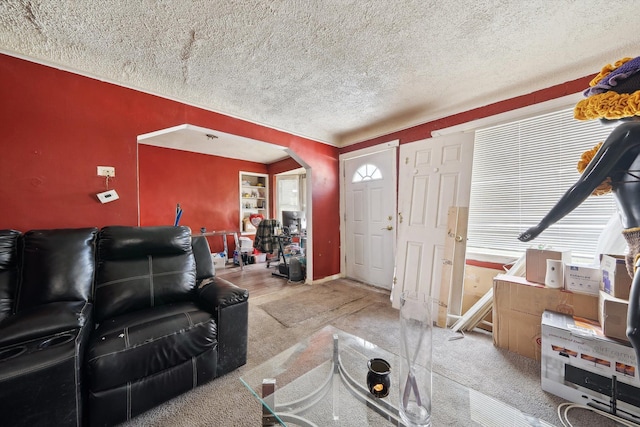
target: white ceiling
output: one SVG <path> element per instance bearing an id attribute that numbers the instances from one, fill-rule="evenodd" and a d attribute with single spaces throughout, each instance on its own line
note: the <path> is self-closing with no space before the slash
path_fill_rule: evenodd
<path id="1" fill-rule="evenodd" d="M 234 135 L 187 124 L 185 124 L 138 136 L 138 142 L 142 144 L 193 152 L 214 155 L 227 158 L 240 159 L 260 163 L 269 164 L 287 158 L 289 154 L 284 147 Z"/>
<path id="2" fill-rule="evenodd" d="M 634 0 L 603 1 L 595 0 L 471 0 L 449 1 L 426 0 L 226 1 L 188 0 L 88 1 L 64 0 L 0 0 L 0 51 L 180 101 L 334 145 L 343 146 L 596 73 L 604 65 L 622 57 L 640 55 L 639 2 Z"/>

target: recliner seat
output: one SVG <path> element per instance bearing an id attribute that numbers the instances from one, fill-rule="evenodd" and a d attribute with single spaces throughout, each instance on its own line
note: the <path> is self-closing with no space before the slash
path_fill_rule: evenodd
<path id="1" fill-rule="evenodd" d="M 106 227 L 101 230 L 98 241 L 97 270 L 95 293 L 95 320 L 98 325 L 91 337 L 86 362 L 89 385 L 89 409 L 91 425 L 110 425 L 127 420 L 154 406 L 216 377 L 218 372 L 218 326 L 216 316 L 218 292 L 213 295 L 216 301 L 198 302 L 200 293 L 196 291 L 196 262 L 192 248 L 191 232 L 188 227 L 168 227 Z M 243 348 L 246 353 L 246 339 Z"/>
<path id="2" fill-rule="evenodd" d="M 0 230 L 0 425 L 23 426 L 72 426 L 117 424 L 209 380 L 229 372 L 246 363 L 248 330 L 248 291 L 215 276 L 209 246 L 204 236 L 191 237 L 188 227 L 105 227 L 100 232 L 95 228 L 43 230 L 33 230 L 23 234 L 13 230 Z"/>

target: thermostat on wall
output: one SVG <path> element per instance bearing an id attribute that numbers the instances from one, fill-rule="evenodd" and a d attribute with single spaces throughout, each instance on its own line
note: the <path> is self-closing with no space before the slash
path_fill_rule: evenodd
<path id="1" fill-rule="evenodd" d="M 108 190 L 108 191 L 97 193 L 97 196 L 100 202 L 104 204 L 105 203 L 111 202 L 116 200 L 120 198 L 115 190 Z"/>

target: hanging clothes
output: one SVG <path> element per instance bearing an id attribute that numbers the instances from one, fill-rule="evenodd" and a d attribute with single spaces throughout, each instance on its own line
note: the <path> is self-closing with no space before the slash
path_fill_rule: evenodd
<path id="1" fill-rule="evenodd" d="M 254 241 L 253 247 L 261 252 L 266 253 L 272 253 L 276 247 L 275 228 L 280 226 L 279 225 L 278 221 L 273 219 L 263 219 L 258 225 Z"/>

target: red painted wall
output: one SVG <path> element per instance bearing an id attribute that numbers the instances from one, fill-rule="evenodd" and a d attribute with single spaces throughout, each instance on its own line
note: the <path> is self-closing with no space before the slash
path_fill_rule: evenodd
<path id="1" fill-rule="evenodd" d="M 275 175 L 293 170 L 302 167 L 299 163 L 292 158 L 289 157 L 280 161 L 275 162 L 267 166 L 269 175 Z"/>
<path id="2" fill-rule="evenodd" d="M 524 95 L 449 116 L 379 137 L 353 144 L 340 150 L 341 154 L 373 146 L 397 139 L 401 144 L 413 142 L 431 137 L 431 132 L 506 112 L 580 92 L 586 89 L 593 78 L 594 74 Z"/>
<path id="3" fill-rule="evenodd" d="M 396 139 L 406 143 L 430 137 L 432 131 L 578 92 L 587 87 L 589 76 L 529 94 L 489 105 L 352 145 L 343 150 L 280 131 L 155 96 L 0 54 L 0 127 L 3 132 L 0 161 L 0 228 L 11 228 L 23 231 L 38 228 L 101 226 L 115 224 L 138 225 L 137 158 L 137 135 L 187 123 L 289 147 L 297 156 L 311 167 L 314 246 L 314 280 L 340 272 L 339 225 L 339 152 L 348 152 Z M 144 210 L 144 221 L 166 223 L 175 209 L 175 200 L 165 200 L 155 207 L 153 199 L 141 193 L 141 206 Z M 117 175 L 109 184 L 119 192 L 120 200 L 103 205 L 96 200 L 95 193 L 106 190 L 104 179 L 96 176 L 97 165 L 115 166 Z M 185 206 L 185 223 L 190 220 L 199 228 L 207 215 L 196 214 L 198 208 Z M 236 218 L 237 201 L 234 196 L 233 204 L 226 207 L 228 217 Z M 182 162 L 182 154 L 172 153 L 171 160 Z M 145 192 L 154 185 L 152 181 L 144 183 Z M 208 181 L 202 192 L 209 192 L 212 184 Z M 193 207 L 192 201 L 180 200 Z M 228 194 L 221 199 L 232 200 Z M 190 211 L 194 218 L 187 220 Z M 203 207 L 204 213 L 211 207 Z"/>
<path id="4" fill-rule="evenodd" d="M 5 55 L 0 55 L 0 127 L 3 133 L 0 161 L 0 228 L 9 228 L 25 231 L 31 229 L 138 224 L 137 155 L 137 135 L 187 123 L 288 147 L 313 168 L 314 250 L 314 280 L 340 272 L 339 221 L 338 149 L 333 147 L 280 131 L 122 87 Z M 165 224 L 175 210 L 175 200 L 158 202 L 142 193 L 141 202 L 146 220 Z M 116 176 L 109 184 L 118 191 L 120 199 L 104 205 L 97 201 L 95 194 L 106 189 L 104 179 L 96 176 L 97 165 L 116 167 Z M 186 205 L 184 222 L 191 221 L 199 228 L 207 215 L 186 219 L 197 212 L 191 201 L 181 200 Z M 226 207 L 228 218 L 237 218 L 238 200 L 234 197 L 233 204 Z M 213 178 L 200 190 L 205 193 L 211 191 L 215 173 L 209 173 Z M 171 153 L 171 160 L 184 164 L 181 153 Z M 153 177 L 149 176 L 152 181 L 143 183 L 146 192 L 153 184 Z M 159 166 L 146 164 L 145 168 L 151 169 Z M 227 193 L 222 199 L 232 199 Z"/>
<path id="5" fill-rule="evenodd" d="M 263 164 L 158 147 L 141 144 L 138 149 L 139 169 L 140 223 L 146 225 L 172 225 L 175 221 L 176 204 L 180 204 L 183 211 L 179 225 L 187 225 L 196 233 L 203 227 L 208 231 L 239 230 L 239 171 L 267 173 L 267 167 Z M 209 237 L 212 252 L 223 251 L 222 237 Z M 235 246 L 229 237 L 229 250 L 231 256 Z"/>

